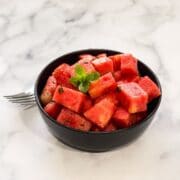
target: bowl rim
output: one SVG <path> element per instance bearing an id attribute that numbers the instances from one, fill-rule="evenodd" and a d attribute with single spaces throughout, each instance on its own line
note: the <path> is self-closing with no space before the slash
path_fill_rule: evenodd
<path id="1" fill-rule="evenodd" d="M 93 48 L 89 49 L 82 49 L 74 51 L 69 52 L 62 55 L 55 59 L 54 59 L 49 63 L 42 69 L 37 77 L 36 82 L 35 80 L 34 92 L 36 104 L 37 104 L 40 110 L 47 118 L 49 120 L 54 124 L 57 126 L 60 126 L 69 130 L 79 133 L 86 134 L 90 134 L 94 135 L 98 134 L 101 135 L 105 135 L 114 134 L 130 130 L 142 125 L 144 123 L 149 120 L 155 114 L 159 107 L 161 102 L 162 96 L 162 88 L 160 82 L 158 78 L 151 68 L 141 61 L 142 60 L 137 59 L 142 65 L 146 67 L 155 78 L 157 86 L 160 88 L 161 94 L 158 98 L 158 101 L 155 107 L 152 111 L 152 112 L 147 115 L 143 120 L 127 128 L 118 129 L 110 132 L 102 131 L 97 131 L 99 132 L 93 131 L 84 131 L 77 129 L 73 129 L 75 128 L 68 127 L 59 123 L 53 118 L 46 113 L 43 108 L 40 102 L 40 99 L 37 91 L 39 83 L 40 80 L 42 75 L 47 68 L 56 61 L 57 61 L 61 58 L 62 60 L 62 58 L 71 54 L 82 54 L 82 53 L 86 54 L 90 54 L 89 50 L 90 51 L 111 51 L 115 53 L 118 53 L 123 54 L 123 52 L 115 50 L 109 49 L 102 49 L 96 48 Z M 63 61 L 62 63 L 64 63 Z"/>

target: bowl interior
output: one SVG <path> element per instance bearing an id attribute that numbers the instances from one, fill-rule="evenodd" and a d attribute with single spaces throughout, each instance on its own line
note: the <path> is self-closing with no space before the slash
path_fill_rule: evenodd
<path id="1" fill-rule="evenodd" d="M 69 53 L 62 56 L 56 59 L 49 64 L 43 69 L 39 75 L 35 85 L 35 95 L 37 102 L 38 105 L 42 111 L 46 114 L 43 110 L 43 108 L 42 103 L 41 103 L 39 98 L 43 88 L 45 84 L 47 79 L 51 74 L 56 67 L 63 63 L 71 64 L 75 63 L 78 59 L 80 54 L 88 54 L 97 55 L 101 53 L 106 53 L 109 57 L 109 55 L 113 55 L 122 52 L 104 49 L 85 49 L 87 50 L 82 50 Z M 146 75 L 150 77 L 158 86 L 161 90 L 161 86 L 158 79 L 152 70 L 147 66 L 139 60 L 138 61 L 138 68 L 141 76 L 145 76 Z M 145 119 L 133 126 L 135 126 L 141 123 L 145 120 L 148 120 L 148 116 L 149 117 L 156 112 L 155 111 L 158 109 L 161 99 L 161 96 L 160 96 L 148 104 L 148 113 Z M 48 119 L 52 120 L 54 119 L 50 118 Z"/>

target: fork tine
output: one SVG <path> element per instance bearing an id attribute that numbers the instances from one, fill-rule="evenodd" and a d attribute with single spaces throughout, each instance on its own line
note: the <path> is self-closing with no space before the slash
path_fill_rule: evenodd
<path id="1" fill-rule="evenodd" d="M 27 100 L 21 101 L 17 101 L 13 100 L 15 101 L 10 101 L 10 102 L 18 104 L 27 103 L 34 103 L 35 102 L 35 98 L 33 101 L 33 99 L 31 100 Z"/>
<path id="2" fill-rule="evenodd" d="M 17 103 L 23 106 L 26 106 L 35 104 L 35 102 L 27 102 L 23 103 Z"/>
<path id="3" fill-rule="evenodd" d="M 34 87 L 32 86 L 31 88 L 23 92 L 22 92 L 15 94 L 9 95 L 5 95 L 4 98 L 5 98 L 12 103 L 16 104 L 17 106 L 22 108 L 24 110 L 29 109 L 34 106 L 35 106 L 36 102 L 35 104 L 35 97 L 33 93 L 33 91 Z"/>
<path id="4" fill-rule="evenodd" d="M 25 94 L 26 93 L 22 92 L 21 93 L 10 95 L 5 95 L 4 97 L 6 98 L 17 97 L 21 96 Z"/>
<path id="5" fill-rule="evenodd" d="M 23 110 L 27 110 L 33 107 L 34 106 L 36 105 L 34 104 L 31 105 L 27 106 L 26 105 L 23 109 Z"/>
<path id="6" fill-rule="evenodd" d="M 32 100 L 27 100 L 19 101 L 14 100 L 12 101 L 13 100 L 9 101 L 12 103 L 22 104 L 20 103 L 28 103 L 35 102 L 35 99 L 30 99 Z"/>
<path id="7" fill-rule="evenodd" d="M 33 97 L 29 97 L 25 98 L 17 98 L 7 99 L 12 102 L 15 101 L 19 102 L 24 101 L 35 100 L 35 98 Z"/>
<path id="8" fill-rule="evenodd" d="M 30 97 L 34 97 L 34 95 L 32 94 L 21 93 L 23 94 L 19 95 L 21 94 L 17 95 L 13 95 L 9 96 L 11 95 L 7 96 L 3 96 L 8 99 L 12 99 L 15 98 L 13 99 L 25 98 Z"/>

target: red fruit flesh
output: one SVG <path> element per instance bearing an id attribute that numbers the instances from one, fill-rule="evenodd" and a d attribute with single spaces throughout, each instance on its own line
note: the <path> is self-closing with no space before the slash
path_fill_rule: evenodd
<path id="1" fill-rule="evenodd" d="M 121 71 L 122 75 L 126 75 L 130 76 L 130 75 L 134 76 L 138 75 L 138 73 L 137 60 L 130 54 L 121 54 Z"/>
<path id="2" fill-rule="evenodd" d="M 96 98 L 110 91 L 112 91 L 116 89 L 116 83 L 114 78 L 111 73 L 108 73 L 104 75 L 99 78 L 99 79 L 92 82 L 91 83 L 88 91 L 91 97 L 92 98 Z"/>
<path id="3" fill-rule="evenodd" d="M 90 97 L 86 96 L 83 102 L 82 107 L 82 112 L 84 112 L 91 108 L 92 106 L 92 99 L 91 101 Z"/>
<path id="4" fill-rule="evenodd" d="M 99 54 L 95 57 L 99 58 L 103 57 L 107 57 L 107 54 L 106 53 L 103 53 Z"/>
<path id="5" fill-rule="evenodd" d="M 41 101 L 44 105 L 48 104 L 52 99 L 54 93 L 57 86 L 57 82 L 55 78 L 52 76 L 50 76 L 47 81 L 43 90 L 40 97 Z"/>
<path id="6" fill-rule="evenodd" d="M 117 96 L 117 92 L 112 91 L 114 92 L 107 93 L 95 99 L 95 103 L 97 103 L 101 101 L 102 99 L 106 98 L 107 99 L 116 105 L 120 102 L 118 101 Z"/>
<path id="7" fill-rule="evenodd" d="M 121 54 L 115 54 L 117 55 L 109 56 L 109 58 L 113 61 L 113 65 L 114 71 L 116 71 L 120 70 L 121 64 Z"/>
<path id="8" fill-rule="evenodd" d="M 92 131 L 98 132 L 102 131 L 100 128 L 93 124 L 91 130 Z"/>
<path id="9" fill-rule="evenodd" d="M 84 66 L 85 71 L 88 73 L 95 72 L 96 71 L 94 67 L 91 62 L 88 62 L 84 60 L 80 60 L 77 64 L 80 64 L 83 68 Z"/>
<path id="10" fill-rule="evenodd" d="M 121 71 L 120 70 L 115 72 L 114 71 L 113 75 L 115 79 L 115 81 L 117 81 L 121 80 Z"/>
<path id="11" fill-rule="evenodd" d="M 143 77 L 138 81 L 140 82 L 138 82 L 140 86 L 143 90 L 147 92 L 148 96 L 148 100 L 149 102 L 158 97 L 158 95 L 159 97 L 161 93 L 160 90 L 156 84 L 147 76 Z"/>
<path id="12" fill-rule="evenodd" d="M 127 110 L 122 107 L 118 107 L 113 115 L 113 116 L 112 118 L 115 123 L 119 126 L 123 128 L 129 127 L 131 124 L 130 118 L 130 114 Z"/>
<path id="13" fill-rule="evenodd" d="M 103 131 L 107 132 L 111 132 L 117 130 L 117 128 L 113 123 L 109 123 L 104 129 Z"/>
<path id="14" fill-rule="evenodd" d="M 94 66 L 96 70 L 97 71 L 101 74 L 104 74 L 109 72 L 113 72 L 113 63 L 111 59 L 107 57 L 101 57 L 99 58 L 98 58 L 93 61 L 92 62 L 92 63 Z"/>
<path id="15" fill-rule="evenodd" d="M 123 83 L 119 85 L 118 86 L 120 90 L 120 92 L 118 94 L 118 98 L 120 102 L 129 112 L 130 113 L 135 113 L 145 111 L 147 110 L 147 106 L 148 96 L 146 92 L 136 83 L 132 82 L 128 83 Z"/>
<path id="16" fill-rule="evenodd" d="M 90 54 L 83 54 L 78 57 L 82 60 L 84 60 L 89 62 L 95 59 L 95 56 L 94 56 Z"/>
<path id="17" fill-rule="evenodd" d="M 98 127 L 103 128 L 107 125 L 113 114 L 115 106 L 114 105 L 112 102 L 106 99 L 101 100 L 100 102 L 96 104 L 87 111 L 84 114 L 84 116 L 98 126 Z"/>
<path id="18" fill-rule="evenodd" d="M 63 63 L 65 64 L 62 64 L 55 69 L 52 74 L 56 79 L 57 80 L 57 84 L 60 85 L 71 88 L 73 88 L 73 87 L 69 80 L 70 80 L 72 73 L 72 69 L 70 65 Z"/>
<path id="19" fill-rule="evenodd" d="M 44 107 L 44 111 L 48 113 L 52 118 L 56 119 L 56 118 L 60 111 L 60 105 L 54 102 L 50 102 Z"/>
<path id="20" fill-rule="evenodd" d="M 57 118 L 57 122 L 66 126 L 69 127 L 76 129 L 78 129 L 84 131 L 88 131 L 90 130 L 92 125 L 91 122 L 90 122 L 86 119 L 78 114 L 72 111 L 65 108 L 63 108 Z"/>
<path id="21" fill-rule="evenodd" d="M 53 97 L 53 101 L 55 101 L 55 102 L 64 106 L 76 112 L 80 112 L 82 104 L 85 98 L 85 95 L 84 94 L 80 92 L 69 88 L 58 86 L 56 89 L 56 90 Z"/>
<path id="22" fill-rule="evenodd" d="M 133 114 L 130 115 L 131 125 L 135 124 L 143 120 L 147 115 L 147 111 L 143 112 L 141 112 Z"/>

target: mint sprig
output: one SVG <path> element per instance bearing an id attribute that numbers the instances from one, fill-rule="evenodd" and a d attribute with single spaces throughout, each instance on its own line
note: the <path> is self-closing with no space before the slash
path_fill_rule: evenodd
<path id="1" fill-rule="evenodd" d="M 96 72 L 87 73 L 84 67 L 79 64 L 78 63 L 75 67 L 75 72 L 74 76 L 70 78 L 70 82 L 82 92 L 85 93 L 88 91 L 90 84 L 90 82 L 95 80 L 99 78 L 100 76 L 100 74 L 99 73 L 95 71 Z"/>

